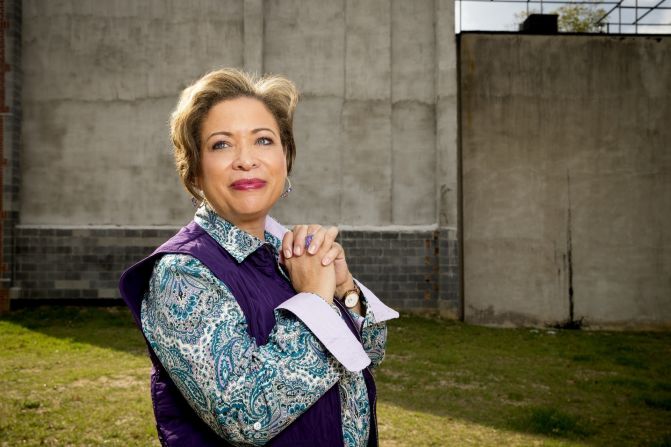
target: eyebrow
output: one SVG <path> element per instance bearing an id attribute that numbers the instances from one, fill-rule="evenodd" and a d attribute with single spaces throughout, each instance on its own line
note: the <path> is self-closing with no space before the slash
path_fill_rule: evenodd
<path id="1" fill-rule="evenodd" d="M 206 141 L 209 140 L 212 136 L 217 135 L 221 135 L 232 136 L 232 133 L 225 131 L 219 131 L 211 133 L 207 138 Z M 276 136 L 275 132 L 272 129 L 268 128 L 256 128 L 251 131 L 252 135 L 265 130 L 270 132 L 274 135 Z"/>

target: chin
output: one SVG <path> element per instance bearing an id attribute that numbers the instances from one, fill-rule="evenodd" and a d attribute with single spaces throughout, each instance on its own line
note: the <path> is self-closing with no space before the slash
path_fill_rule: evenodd
<path id="1" fill-rule="evenodd" d="M 235 213 L 241 216 L 251 216 L 249 217 L 257 216 L 261 214 L 267 214 L 272 206 L 272 204 L 265 201 L 262 203 L 242 203 L 237 206 L 232 207 Z"/>
<path id="2" fill-rule="evenodd" d="M 242 211 L 244 210 L 250 213 L 257 213 L 263 210 L 267 210 L 271 209 L 276 202 L 279 197 L 275 198 L 271 196 L 267 195 L 256 195 L 250 194 L 249 196 L 245 197 L 240 200 L 237 200 L 235 204 L 236 208 Z"/>

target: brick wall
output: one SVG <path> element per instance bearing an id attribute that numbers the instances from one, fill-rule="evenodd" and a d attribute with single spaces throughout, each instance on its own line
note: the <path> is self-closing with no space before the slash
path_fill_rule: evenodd
<path id="1" fill-rule="evenodd" d="M 156 229 L 126 228 L 55 228 L 19 225 L 16 234 L 16 265 L 15 286 L 12 291 L 12 308 L 40 303 L 119 304 L 118 279 L 123 270 L 150 253 L 178 230 L 171 228 Z M 459 283 L 457 243 L 448 230 L 408 231 L 370 231 L 348 230 L 341 232 L 340 240 L 345 248 L 351 271 L 383 300 L 396 309 L 421 312 L 441 312 L 450 316 L 457 316 Z"/>
<path id="2" fill-rule="evenodd" d="M 52 300 L 56 299 L 75 300 L 116 299 L 120 297 L 117 289 L 119 276 L 124 269 L 151 253 L 156 247 L 175 233 L 176 229 L 64 228 L 52 228 L 33 226 L 18 226 L 16 234 L 16 265 L 15 286 L 12 291 L 12 307 L 17 305 L 16 301 L 27 299 Z"/>

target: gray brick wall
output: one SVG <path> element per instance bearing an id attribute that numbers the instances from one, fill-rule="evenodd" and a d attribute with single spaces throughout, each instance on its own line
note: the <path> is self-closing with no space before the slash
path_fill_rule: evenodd
<path id="1" fill-rule="evenodd" d="M 113 303 L 120 298 L 117 287 L 119 276 L 123 270 L 149 254 L 159 245 L 175 233 L 176 229 L 65 228 L 52 228 L 32 226 L 18 226 L 16 236 L 16 272 L 12 308 L 39 302 L 84 301 L 88 304 L 99 303 Z M 446 230 L 430 231 L 342 231 L 339 240 L 345 248 L 351 272 L 390 306 L 400 310 L 422 312 L 441 312 L 449 316 L 458 316 L 459 295 L 457 243 L 453 233 Z"/>
<path id="2" fill-rule="evenodd" d="M 345 248 L 351 272 L 386 302 L 395 307 L 403 309 L 430 310 L 437 309 L 438 283 L 437 233 L 432 231 L 411 233 L 399 232 L 349 231 L 341 234 L 341 243 Z"/>
<path id="3" fill-rule="evenodd" d="M 118 299 L 118 278 L 123 270 L 149 254 L 159 245 L 175 233 L 176 229 L 121 229 L 79 228 L 69 229 L 17 226 L 16 241 L 16 272 L 13 293 L 13 301 L 25 299 Z"/>

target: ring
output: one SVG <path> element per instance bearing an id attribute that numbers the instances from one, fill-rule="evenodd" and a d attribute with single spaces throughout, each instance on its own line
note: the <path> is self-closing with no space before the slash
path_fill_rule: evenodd
<path id="1" fill-rule="evenodd" d="M 314 234 L 308 234 L 305 239 L 305 249 L 309 249 L 308 248 L 313 238 Z"/>

